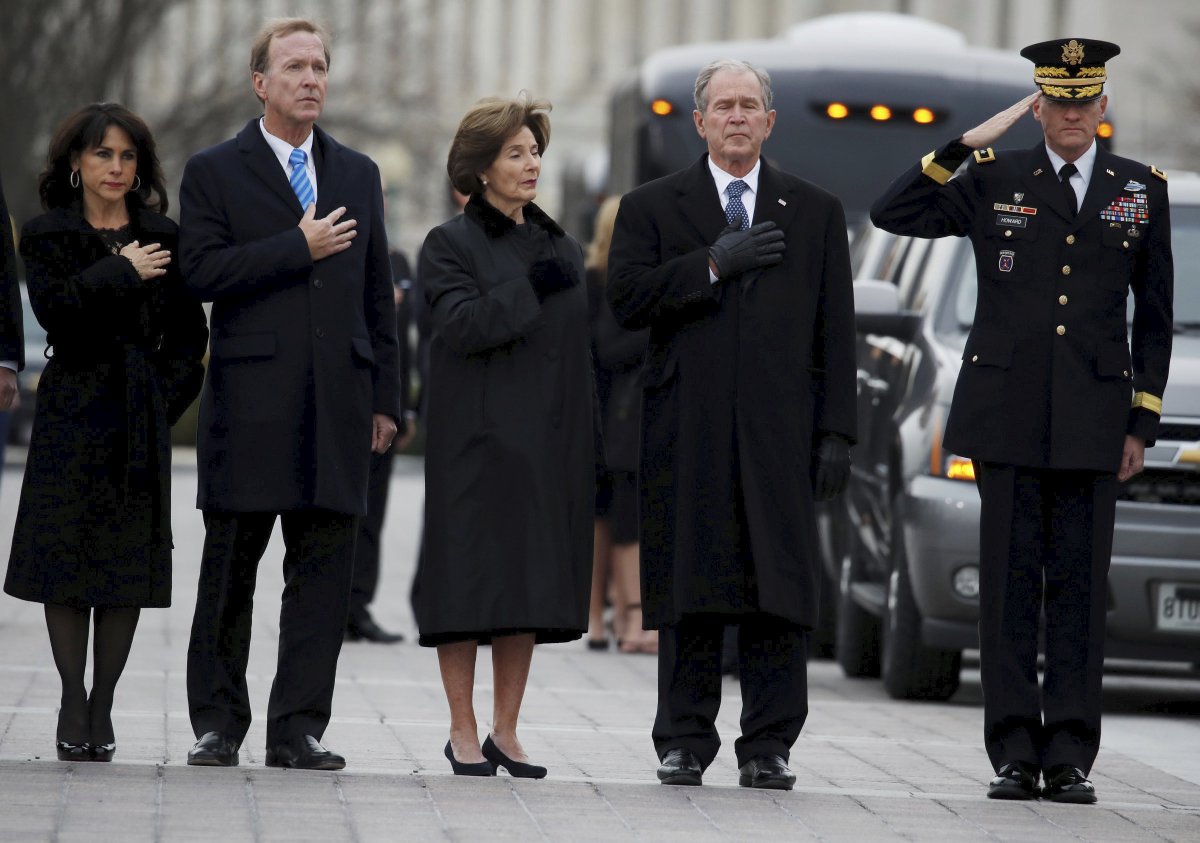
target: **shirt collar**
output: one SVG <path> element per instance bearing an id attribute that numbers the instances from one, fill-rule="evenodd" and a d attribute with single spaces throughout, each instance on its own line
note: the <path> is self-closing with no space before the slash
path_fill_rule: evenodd
<path id="1" fill-rule="evenodd" d="M 273 135 L 266 129 L 264 119 L 260 117 L 259 126 L 264 138 L 286 171 L 290 171 L 290 156 L 293 149 L 297 148 L 303 150 L 307 157 L 306 164 L 310 167 L 314 167 L 312 152 L 314 133 L 310 131 L 309 135 L 299 147 L 293 147 L 287 142 Z"/>
<path id="2" fill-rule="evenodd" d="M 720 196 L 724 196 L 729 183 L 739 178 L 730 174 L 723 170 L 715 164 L 710 156 L 708 160 L 708 165 Z M 761 167 L 761 156 L 755 163 L 750 172 L 740 178 L 744 182 L 751 193 L 756 194 Z"/>
<path id="3" fill-rule="evenodd" d="M 1074 162 L 1079 174 L 1083 180 L 1084 185 L 1090 184 L 1091 175 L 1093 170 L 1097 154 L 1097 144 L 1094 138 L 1087 151 Z M 1047 145 L 1046 152 L 1056 175 L 1067 162 Z"/>

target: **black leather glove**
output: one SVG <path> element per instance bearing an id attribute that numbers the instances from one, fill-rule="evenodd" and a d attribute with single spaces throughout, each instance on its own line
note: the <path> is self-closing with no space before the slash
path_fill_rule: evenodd
<path id="1" fill-rule="evenodd" d="M 847 441 L 836 435 L 826 435 L 821 438 L 814 455 L 813 476 L 813 490 L 815 499 L 819 501 L 828 501 L 843 492 L 848 482 L 850 471 L 850 446 Z"/>
<path id="2" fill-rule="evenodd" d="M 543 301 L 550 295 L 573 287 L 580 280 L 575 268 L 570 262 L 556 256 L 552 258 L 540 260 L 531 265 L 529 271 L 529 280 L 539 301 Z"/>
<path id="3" fill-rule="evenodd" d="M 785 246 L 783 232 L 770 220 L 752 226 L 744 231 L 732 225 L 725 229 L 710 248 L 708 254 L 717 271 L 718 278 L 724 279 L 751 269 L 765 267 L 779 263 L 782 259 Z"/>

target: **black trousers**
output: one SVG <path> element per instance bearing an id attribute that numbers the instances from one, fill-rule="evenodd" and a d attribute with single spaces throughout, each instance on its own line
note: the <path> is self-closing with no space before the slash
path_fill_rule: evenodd
<path id="1" fill-rule="evenodd" d="M 277 668 L 268 703 L 267 746 L 271 747 L 310 735 L 320 740 L 330 719 L 336 667 L 345 631 L 357 517 L 318 508 L 280 513 L 285 549 Z M 191 721 L 197 737 L 214 730 L 243 741 L 251 721 L 251 707 L 245 679 L 251 637 L 253 600 L 258 564 L 267 546 L 277 513 L 204 513 L 206 534 L 188 656 L 187 685 Z"/>
<path id="2" fill-rule="evenodd" d="M 975 465 L 981 498 L 980 613 L 981 676 L 984 695 L 985 744 L 994 768 L 1019 760 L 1045 769 L 1065 763 L 1089 773 L 1099 748 L 1108 569 L 1111 557 L 1117 490 L 1116 475 L 1079 471 L 1054 471 L 985 463 Z M 1037 667 L 1039 620 L 1045 611 L 1045 675 L 1039 695 Z"/>
<path id="3" fill-rule="evenodd" d="M 679 623 L 660 629 L 658 672 L 658 707 L 651 737 L 660 758 L 675 747 L 691 750 L 705 769 L 715 757 L 721 744 L 715 725 L 721 699 L 721 652 L 726 623 L 738 623 L 738 655 L 742 702 L 741 735 L 734 743 L 739 766 L 760 754 L 777 754 L 787 759 L 807 717 L 807 631 L 777 616 L 757 612 L 733 616 L 700 614 L 684 616 Z"/>
<path id="4" fill-rule="evenodd" d="M 368 606 L 374 599 L 379 581 L 381 537 L 387 505 L 393 464 L 393 453 L 390 449 L 382 454 L 372 453 L 368 484 L 367 516 L 359 519 L 354 554 L 354 561 L 349 610 L 349 621 L 359 622 L 369 618 Z"/>

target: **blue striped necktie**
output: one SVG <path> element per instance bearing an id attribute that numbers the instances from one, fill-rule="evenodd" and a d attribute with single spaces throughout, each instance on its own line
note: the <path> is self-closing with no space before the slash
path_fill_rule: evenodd
<path id="1" fill-rule="evenodd" d="M 314 202 L 314 192 L 306 168 L 307 155 L 302 149 L 294 149 L 289 156 L 289 163 L 292 168 L 290 178 L 290 183 L 300 203 L 302 209 L 307 210 L 308 206 Z"/>
<path id="2" fill-rule="evenodd" d="M 744 230 L 749 228 L 748 213 L 741 199 L 742 194 L 748 189 L 748 185 L 743 181 L 739 179 L 730 182 L 726 189 L 728 200 L 725 211 L 729 225 L 735 225 L 740 229 Z"/>

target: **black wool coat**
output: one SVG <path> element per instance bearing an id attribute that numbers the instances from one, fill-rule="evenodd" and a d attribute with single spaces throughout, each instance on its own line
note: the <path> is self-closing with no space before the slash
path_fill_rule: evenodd
<path id="1" fill-rule="evenodd" d="M 12 238 L 12 228 L 2 186 L 0 186 L 0 360 L 15 362 L 19 370 L 24 368 L 25 356 L 22 307 L 19 289 L 15 250 Z"/>
<path id="2" fill-rule="evenodd" d="M 485 639 L 500 631 L 533 631 L 539 643 L 577 639 L 586 631 L 590 590 L 596 468 L 603 461 L 598 449 L 582 253 L 578 243 L 533 204 L 524 206 L 526 225 L 518 226 L 478 197 L 473 197 L 463 214 L 430 231 L 421 250 L 419 274 L 431 316 L 430 372 L 427 399 L 426 491 L 424 545 L 413 589 L 413 606 L 423 646 L 462 639 Z M 528 278 L 531 262 L 555 256 L 575 267 L 578 283 L 539 302 Z"/>
<path id="3" fill-rule="evenodd" d="M 605 290 L 606 274 L 601 270 L 589 269 L 587 275 L 592 344 L 607 466 L 610 471 L 636 473 L 638 460 L 641 416 L 641 389 L 639 374 L 645 355 L 648 331 L 627 331 L 617 323 L 608 303 Z"/>
<path id="4" fill-rule="evenodd" d="M 1155 441 L 1171 353 L 1173 273 L 1167 181 L 1147 166 L 1098 148 L 1089 186 L 1078 214 L 1072 216 L 1043 142 L 1030 149 L 981 154 L 959 178 L 947 179 L 969 153 L 956 142 L 935 153 L 929 165 L 917 164 L 902 175 L 874 205 L 871 219 L 882 229 L 920 237 L 969 236 L 974 248 L 978 277 L 978 295 L 973 326 L 968 338 L 944 436 L 946 449 L 972 459 L 1030 467 L 1118 472 L 1126 433 Z M 1135 306 L 1132 327 L 1127 329 L 1127 300 L 1132 290 Z"/>
<path id="5" fill-rule="evenodd" d="M 650 328 L 649 344 L 641 381 L 644 385 L 640 465 L 642 598 L 646 628 L 675 624 L 684 613 L 764 611 L 810 628 L 816 621 L 819 565 L 810 471 L 814 439 L 831 432 L 853 441 L 856 433 L 853 295 L 844 212 L 835 196 L 762 162 L 753 223 L 773 220 L 786 235 L 786 251 L 781 264 L 710 284 L 707 251 L 727 225 L 705 155 L 689 168 L 636 189 L 622 198 L 609 257 L 608 297 L 618 321 L 628 330 Z"/>
<path id="6" fill-rule="evenodd" d="M 365 516 L 373 412 L 402 419 L 395 308 L 378 167 L 369 158 L 338 143 L 318 127 L 314 127 L 314 161 L 317 172 L 317 219 L 344 205 L 344 220 L 357 220 L 357 235 L 348 249 L 314 263 L 299 223 L 303 212 L 282 167 L 263 136 L 256 117 L 234 138 L 191 157 L 181 183 L 181 264 L 187 284 L 202 300 L 212 302 L 210 366 L 201 397 L 198 437 L 199 509 L 231 512 L 279 512 L 313 507 Z"/>
<path id="7" fill-rule="evenodd" d="M 166 276 L 142 281 L 127 258 L 113 254 L 76 208 L 63 208 L 38 217 L 24 226 L 21 243 L 32 307 L 47 332 L 51 356 L 38 385 L 36 411 L 5 586 L 7 592 L 21 599 L 74 606 L 161 607 L 171 604 L 170 428 L 199 392 L 207 330 L 202 306 L 186 292 L 178 271 L 177 228 L 171 220 L 143 209 L 131 213 L 132 237 L 144 244 L 159 242 L 173 255 Z"/>

